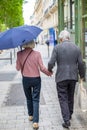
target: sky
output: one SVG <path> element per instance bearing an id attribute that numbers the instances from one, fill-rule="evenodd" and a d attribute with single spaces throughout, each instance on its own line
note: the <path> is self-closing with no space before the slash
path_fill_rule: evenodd
<path id="1" fill-rule="evenodd" d="M 30 22 L 29 17 L 32 16 L 34 9 L 34 5 L 36 0 L 27 0 L 28 2 L 29 3 L 25 3 L 23 6 L 23 15 L 25 23 L 25 24 L 29 24 Z"/>

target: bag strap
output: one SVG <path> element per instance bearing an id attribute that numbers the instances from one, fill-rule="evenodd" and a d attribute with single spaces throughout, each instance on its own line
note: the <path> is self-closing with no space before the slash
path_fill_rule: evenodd
<path id="1" fill-rule="evenodd" d="M 23 73 L 24 66 L 28 57 L 31 53 L 33 50 L 29 51 L 29 52 L 25 59 L 21 69 L 21 73 Z"/>

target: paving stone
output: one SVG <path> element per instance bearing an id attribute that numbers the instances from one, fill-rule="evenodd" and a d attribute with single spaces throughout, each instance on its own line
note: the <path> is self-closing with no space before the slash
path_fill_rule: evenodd
<path id="1" fill-rule="evenodd" d="M 21 82 L 21 75 L 20 73 L 16 71 L 15 66 L 15 59 L 12 66 L 8 64 L 4 65 L 0 71 L 4 79 L 0 82 L 0 130 L 33 130 L 32 125 L 32 121 L 31 123 L 28 119 L 27 109 L 24 95 L 23 94 Z M 55 76 L 54 73 L 52 77 L 48 77 L 42 73 L 41 72 L 42 84 L 41 92 L 40 105 L 40 115 L 39 130 L 64 130 L 64 128 L 62 126 L 63 119 L 62 119 L 60 107 L 57 95 L 55 80 Z M 73 117 L 72 117 L 70 130 L 87 130 L 87 112 L 84 113 L 80 110 L 75 101 L 75 107 Z M 40 51 L 44 62 L 47 67 L 47 63 L 49 60 L 46 50 L 47 49 L 46 46 L 39 45 L 36 49 Z M 7 74 L 13 74 L 11 78 L 8 81 L 7 75 L 5 75 L 5 79 L 3 75 L 9 73 Z M 50 47 L 50 56 L 52 51 L 52 49 L 54 48 Z M 20 89 L 16 92 L 15 90 Z M 8 70 L 5 68 L 8 67 Z M 76 99 L 76 95 L 75 93 L 75 97 Z M 11 97 L 14 96 L 14 98 Z M 55 73 L 55 68 L 54 71 Z M 6 79 L 6 83 L 5 81 Z M 21 92 L 21 96 L 20 94 Z"/>

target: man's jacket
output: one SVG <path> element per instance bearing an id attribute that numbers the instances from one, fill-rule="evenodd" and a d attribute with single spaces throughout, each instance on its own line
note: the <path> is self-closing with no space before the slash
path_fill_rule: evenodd
<path id="1" fill-rule="evenodd" d="M 54 47 L 50 61 L 48 63 L 48 70 L 51 71 L 52 71 L 52 70 L 55 65 L 55 63 L 57 63 L 56 78 L 55 76 L 56 82 L 60 82 L 66 80 L 76 80 L 77 82 L 78 78 L 78 73 L 80 76 L 80 78 L 84 78 L 85 74 L 84 66 L 83 63 L 81 53 L 80 48 L 73 43 L 69 41 L 65 41 L 59 44 Z"/>

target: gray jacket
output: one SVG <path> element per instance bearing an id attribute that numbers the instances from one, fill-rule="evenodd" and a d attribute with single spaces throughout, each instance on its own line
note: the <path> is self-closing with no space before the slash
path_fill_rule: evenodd
<path id="1" fill-rule="evenodd" d="M 52 70 L 55 65 L 55 63 L 57 63 L 57 67 L 56 76 L 55 75 L 56 82 L 60 82 L 66 80 L 76 80 L 77 82 L 78 78 L 78 73 L 80 76 L 80 78 L 84 78 L 85 74 L 84 66 L 83 63 L 81 53 L 80 48 L 78 47 L 73 43 L 69 41 L 64 41 L 64 42 L 59 44 L 54 47 L 50 61 L 48 63 L 48 70 L 51 71 L 52 71 Z"/>

